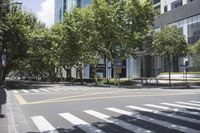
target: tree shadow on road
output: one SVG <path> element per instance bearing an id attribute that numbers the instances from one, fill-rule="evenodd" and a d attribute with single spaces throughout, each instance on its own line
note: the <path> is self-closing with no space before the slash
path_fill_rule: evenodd
<path id="1" fill-rule="evenodd" d="M 182 132 L 175 129 L 177 128 L 170 128 L 166 126 L 166 124 L 159 123 L 159 120 L 161 122 L 167 122 L 171 124 L 169 125 L 176 125 L 193 129 L 200 130 L 199 124 L 195 123 L 195 122 L 183 120 L 171 117 L 157 113 L 132 110 L 130 111 L 135 113 L 131 116 L 123 115 L 116 116 L 118 117 L 113 117 L 107 118 L 108 120 L 113 122 L 114 123 L 104 122 L 95 122 L 90 124 L 95 127 L 97 127 L 96 128 L 108 133 L 130 133 L 132 132 L 122 126 L 126 125 L 124 123 L 129 124 L 125 126 L 129 128 L 132 126 L 134 126 L 130 128 L 134 129 L 134 127 L 136 132 L 137 132 L 141 129 L 136 128 L 139 127 L 148 130 L 158 133 L 162 132 L 163 133 L 178 133 Z M 63 128 L 59 128 L 54 131 L 49 131 L 43 133 L 86 133 L 80 128 L 82 127 L 86 127 L 86 125 L 77 125 L 69 129 Z M 195 119 L 199 120 L 199 116 L 197 119 L 193 116 L 195 115 L 189 116 L 189 114 L 179 112 L 169 111 L 160 111 L 161 113 L 170 114 L 174 114 L 178 116 L 182 116 L 190 118 L 195 118 Z M 38 132 L 27 132 L 30 133 L 40 133 Z M 158 121 L 158 122 L 155 122 L 155 120 Z"/>

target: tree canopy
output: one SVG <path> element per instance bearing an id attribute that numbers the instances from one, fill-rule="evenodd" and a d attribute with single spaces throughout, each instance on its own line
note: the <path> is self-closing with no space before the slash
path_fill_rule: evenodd
<path id="1" fill-rule="evenodd" d="M 155 33 L 155 34 L 152 47 L 152 55 L 154 55 L 166 58 L 168 62 L 169 68 L 169 84 L 171 87 L 171 70 L 172 58 L 175 57 L 183 57 L 187 56 L 189 51 L 188 50 L 187 43 L 185 39 L 185 37 L 178 28 L 173 26 L 174 27 L 163 27 L 160 32 Z"/>

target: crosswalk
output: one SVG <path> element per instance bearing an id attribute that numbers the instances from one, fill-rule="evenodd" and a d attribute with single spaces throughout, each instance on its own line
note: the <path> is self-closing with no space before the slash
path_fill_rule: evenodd
<path id="1" fill-rule="evenodd" d="M 169 103 L 165 102 L 157 104 L 144 104 L 139 106 L 137 105 L 126 105 L 122 107 L 107 107 L 99 110 L 97 109 L 80 110 L 78 116 L 72 112 L 66 112 L 55 114 L 54 117 L 58 117 L 62 119 L 67 123 L 77 128 L 83 132 L 88 133 L 105 133 L 109 132 L 112 133 L 117 132 L 118 126 L 120 129 L 119 133 L 127 133 L 131 132 L 138 133 L 154 133 L 158 132 L 158 133 L 162 132 L 171 133 L 200 133 L 200 101 L 176 101 L 178 102 Z M 36 127 L 37 127 L 38 131 L 43 132 L 51 132 L 55 133 L 60 132 L 54 127 L 54 123 L 48 122 L 48 118 L 40 115 L 38 116 L 32 116 L 31 119 Z M 95 124 L 96 122 L 91 122 L 90 118 L 96 119 L 100 122 L 105 123 L 100 125 Z M 105 128 L 105 124 L 110 125 Z M 114 128 L 110 128 L 109 126 L 114 126 Z M 81 117 L 82 115 L 88 117 Z"/>
<path id="2" fill-rule="evenodd" d="M 12 90 L 12 93 L 17 94 L 23 94 L 36 93 L 40 93 L 44 92 L 48 93 L 53 92 L 68 91 L 97 91 L 108 90 L 112 90 L 109 88 L 105 88 L 107 89 L 101 88 L 88 88 L 84 87 L 80 88 L 72 87 L 46 87 L 46 88 L 30 89 L 24 89 Z"/>

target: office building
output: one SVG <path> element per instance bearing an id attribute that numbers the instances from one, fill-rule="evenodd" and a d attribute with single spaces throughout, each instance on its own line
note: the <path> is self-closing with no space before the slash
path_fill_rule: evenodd
<path id="1" fill-rule="evenodd" d="M 173 26 L 177 26 L 185 36 L 187 41 L 189 45 L 191 45 L 197 42 L 200 37 L 200 0 L 153 0 L 155 10 L 156 9 L 160 12 L 160 16 L 155 18 L 154 26 L 154 30 L 157 32 L 161 30 L 161 27 L 166 25 Z M 177 72 L 183 71 L 182 65 L 184 65 L 185 61 L 189 61 L 189 67 L 194 67 L 194 65 L 193 61 L 191 57 L 186 57 L 188 58 L 174 58 L 173 61 L 172 71 Z M 153 57 L 152 62 L 154 71 L 155 70 L 157 70 L 163 72 L 168 71 L 169 68 L 165 59 L 157 57 Z"/>

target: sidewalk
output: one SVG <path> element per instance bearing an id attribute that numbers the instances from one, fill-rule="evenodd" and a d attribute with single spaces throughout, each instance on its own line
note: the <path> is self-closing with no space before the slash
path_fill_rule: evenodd
<path id="1" fill-rule="evenodd" d="M 0 133 L 8 133 L 8 121 L 7 108 L 7 104 L 2 104 L 4 105 L 0 105 L 1 107 L 0 122 Z M 1 91 L 0 89 L 0 98 L 1 96 L 0 101 L 1 99 L 0 103 L 4 100 L 1 98 L 5 96 L 3 96 L 5 91 L 7 91 L 2 87 L 0 87 Z"/>

